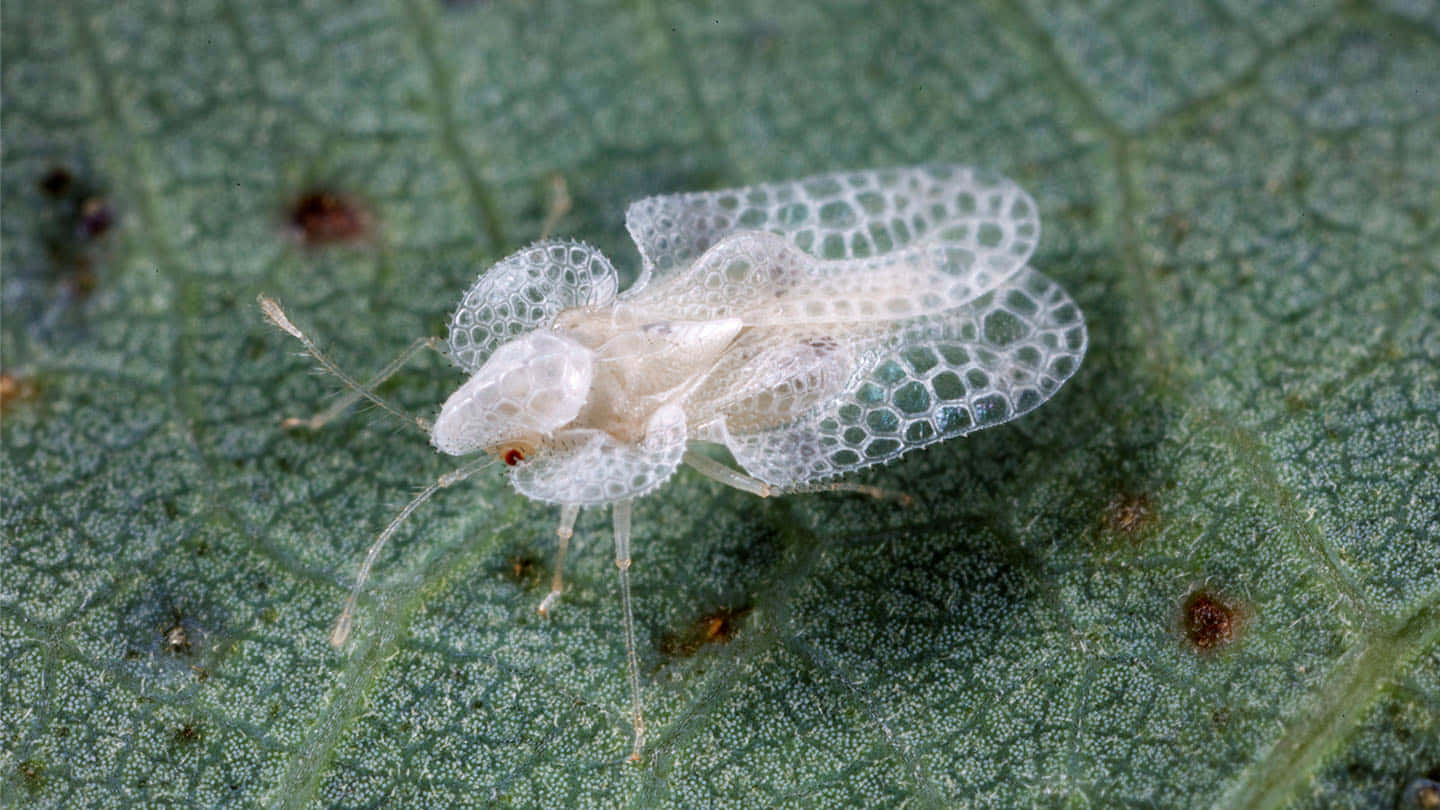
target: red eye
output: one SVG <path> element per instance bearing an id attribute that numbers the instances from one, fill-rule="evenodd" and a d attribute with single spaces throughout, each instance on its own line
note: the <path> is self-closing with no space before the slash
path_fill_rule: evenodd
<path id="1" fill-rule="evenodd" d="M 525 459 L 524 452 L 518 448 L 511 448 L 503 452 L 502 458 L 505 464 L 509 466 L 514 466 Z"/>

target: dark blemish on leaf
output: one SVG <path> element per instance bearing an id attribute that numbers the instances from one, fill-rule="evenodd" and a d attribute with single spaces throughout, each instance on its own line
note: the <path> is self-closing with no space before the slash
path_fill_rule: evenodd
<path id="1" fill-rule="evenodd" d="M 261 620 L 267 624 L 274 624 L 278 619 L 278 611 L 273 607 L 267 607 L 261 610 L 260 615 Z"/>
<path id="2" fill-rule="evenodd" d="M 95 266 L 101 257 L 100 252 L 105 237 L 119 221 L 108 195 L 83 171 L 63 166 L 53 166 L 37 179 L 36 187 L 48 200 L 40 210 L 43 215 L 37 236 L 44 248 L 48 261 L 42 271 L 46 282 L 56 286 L 65 296 L 85 298 L 96 286 Z"/>
<path id="3" fill-rule="evenodd" d="M 243 343 L 243 350 L 245 358 L 252 361 L 258 360 L 262 357 L 267 356 L 268 350 L 265 344 L 253 335 L 246 337 Z"/>
<path id="4" fill-rule="evenodd" d="M 1406 788 L 1398 805 L 1401 810 L 1440 810 L 1440 782 L 1429 778 L 1419 778 L 1412 781 Z"/>
<path id="5" fill-rule="evenodd" d="M 1086 202 L 1072 202 L 1063 207 L 1061 211 L 1061 217 L 1073 220 L 1080 224 L 1085 225 L 1093 224 L 1096 217 L 1095 205 Z"/>
<path id="6" fill-rule="evenodd" d="M 17 773 L 23 786 L 32 794 L 38 793 L 45 786 L 45 764 L 37 759 L 27 759 L 17 764 Z"/>
<path id="7" fill-rule="evenodd" d="M 1158 519 L 1157 511 L 1149 495 L 1135 492 L 1123 492 L 1116 495 L 1107 503 L 1104 513 L 1104 521 L 1106 526 L 1112 533 L 1129 537 L 1133 537 L 1151 528 Z"/>
<path id="8" fill-rule="evenodd" d="M 1424 231 L 1429 229 L 1430 218 L 1428 210 L 1420 207 L 1412 206 L 1404 206 L 1400 210 L 1410 221 L 1412 226 L 1417 230 Z"/>
<path id="9" fill-rule="evenodd" d="M 1200 651 L 1213 650 L 1231 643 L 1234 639 L 1240 622 L 1240 612 L 1237 606 L 1230 601 L 1209 590 L 1201 589 L 1193 592 L 1187 596 L 1182 605 L 1181 612 L 1182 629 L 1190 645 Z"/>
<path id="10" fill-rule="evenodd" d="M 517 553 L 507 558 L 502 572 L 505 578 L 518 585 L 525 587 L 530 587 L 536 584 L 539 578 L 538 568 L 539 564 L 535 556 L 528 553 Z"/>
<path id="11" fill-rule="evenodd" d="M 738 608 L 722 607 L 701 616 L 682 631 L 665 634 L 660 640 L 659 647 L 661 654 L 671 658 L 692 656 L 707 645 L 728 643 L 739 633 L 743 620 L 754 609 L 747 605 Z"/>
<path id="12" fill-rule="evenodd" d="M 185 626 L 184 617 L 179 611 L 175 611 L 171 623 L 162 629 L 162 647 L 172 655 L 188 655 L 191 651 L 191 642 L 188 631 Z"/>
<path id="13" fill-rule="evenodd" d="M 1184 241 L 1191 231 L 1193 227 L 1191 220 L 1183 214 L 1177 213 L 1171 213 L 1164 218 L 1164 223 L 1172 246 L 1177 246 Z"/>
<path id="14" fill-rule="evenodd" d="M 288 224 L 305 245 L 313 247 L 356 240 L 362 237 L 368 230 L 368 217 L 360 204 L 352 198 L 334 191 L 322 189 L 314 189 L 302 193 L 288 207 L 286 217 Z"/>
<path id="15" fill-rule="evenodd" d="M 167 498 L 162 501 L 162 508 L 168 519 L 173 520 L 179 515 L 179 511 L 178 507 L 172 499 Z"/>
<path id="16" fill-rule="evenodd" d="M 176 730 L 173 736 L 173 740 L 177 743 L 186 744 L 197 742 L 201 739 L 202 734 L 198 726 L 193 723 L 185 723 Z"/>
<path id="17" fill-rule="evenodd" d="M 68 737 L 69 733 L 69 728 L 66 726 L 59 726 L 54 729 L 54 734 L 56 738 L 61 739 Z"/>
<path id="18" fill-rule="evenodd" d="M 134 661 L 143 657 L 143 653 L 135 649 L 131 648 L 126 650 L 124 656 L 125 660 Z"/>
<path id="19" fill-rule="evenodd" d="M 37 182 L 37 187 L 45 194 L 52 197 L 60 197 L 66 195 L 76 180 L 70 170 L 63 166 L 51 166 L 40 178 Z"/>
<path id="20" fill-rule="evenodd" d="M 1232 715 L 1232 710 L 1228 707 L 1218 707 L 1212 711 L 1211 716 L 1212 725 L 1219 729 L 1226 727 L 1229 723 Z"/>
<path id="21" fill-rule="evenodd" d="M 1310 183 L 1309 174 L 1303 169 L 1296 169 L 1293 173 L 1283 176 L 1278 176 L 1267 179 L 1263 186 L 1264 191 L 1271 195 L 1278 195 L 1291 191 L 1301 193 L 1305 192 Z"/>

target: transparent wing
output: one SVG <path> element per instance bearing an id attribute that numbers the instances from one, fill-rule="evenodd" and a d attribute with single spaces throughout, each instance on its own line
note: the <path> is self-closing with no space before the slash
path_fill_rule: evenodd
<path id="1" fill-rule="evenodd" d="M 674 318 L 696 320 L 737 318 L 747 326 L 797 326 L 809 324 L 852 324 L 906 320 L 939 313 L 967 304 L 1006 280 L 976 264 L 976 254 L 949 244 L 923 242 L 875 258 L 828 261 L 807 254 L 778 235 L 762 232 L 737 232 L 724 237 L 688 267 L 652 285 L 622 304 L 641 320 Z"/>
<path id="2" fill-rule="evenodd" d="M 616 273 L 609 261 L 595 248 L 579 242 L 546 241 L 536 243 L 502 260 L 481 275 L 466 293 L 450 320 L 446 348 L 452 362 L 470 374 L 478 370 L 495 349 L 519 335 L 550 323 L 558 312 L 569 307 L 606 304 L 614 300 L 618 285 Z"/>
<path id="3" fill-rule="evenodd" d="M 687 443 L 686 426 L 682 410 L 673 406 L 659 409 L 647 424 L 645 437 L 637 443 L 622 442 L 603 430 L 577 429 L 561 432 L 530 460 L 510 469 L 510 481 L 517 491 L 530 498 L 550 503 L 587 506 L 600 505 L 648 494 L 671 477 L 680 464 Z"/>
<path id="4" fill-rule="evenodd" d="M 1008 421 L 1031 410 L 1050 398 L 1079 366 L 1088 340 L 1080 309 L 1057 284 L 1028 267 L 975 303 L 937 316 L 893 324 L 888 334 L 875 330 L 852 337 L 860 359 L 841 393 L 797 420 L 778 428 L 747 433 L 731 430 L 724 440 L 742 467 L 751 474 L 778 487 L 794 487 L 897 458 L 909 450 Z"/>
<path id="5" fill-rule="evenodd" d="M 963 166 L 944 165 L 826 174 L 788 182 L 709 192 L 656 196 L 633 202 L 627 210 L 626 224 L 643 258 L 642 272 L 626 297 L 690 264 L 725 235 L 739 231 L 766 231 L 777 234 L 809 254 L 825 260 L 866 259 L 901 251 L 923 243 L 953 251 L 955 261 L 974 265 L 976 287 L 982 292 L 1025 265 L 1041 234 L 1038 213 L 1031 197 L 1006 177 Z"/>

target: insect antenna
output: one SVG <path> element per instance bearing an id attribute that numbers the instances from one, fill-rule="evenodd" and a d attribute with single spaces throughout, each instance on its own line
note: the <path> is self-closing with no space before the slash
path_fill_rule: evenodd
<path id="1" fill-rule="evenodd" d="M 257 298 L 265 317 L 278 327 L 300 341 L 308 353 L 327 371 L 336 377 L 357 395 L 366 399 L 380 408 L 405 421 L 415 424 L 428 434 L 432 426 L 429 420 L 410 415 L 385 400 L 345 372 L 320 349 L 309 336 L 293 324 L 276 301 L 262 294 Z M 382 379 L 395 371 L 403 361 L 420 348 L 423 342 L 419 342 L 388 367 L 376 379 Z M 311 420 L 299 420 L 299 424 L 322 423 L 333 415 L 327 411 Z M 350 404 L 348 398 L 344 405 Z"/>
<path id="2" fill-rule="evenodd" d="M 356 580 L 330 635 L 330 643 L 337 648 L 345 644 L 352 629 L 354 611 L 361 591 L 378 556 L 389 539 L 412 512 L 437 492 L 495 464 L 495 460 L 487 457 L 443 475 L 424 489 L 394 517 L 369 548 L 358 572 Z"/>

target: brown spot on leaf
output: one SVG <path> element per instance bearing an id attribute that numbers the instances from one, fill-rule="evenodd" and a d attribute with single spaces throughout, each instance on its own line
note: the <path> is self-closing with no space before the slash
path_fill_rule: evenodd
<path id="1" fill-rule="evenodd" d="M 1105 507 L 1103 519 L 1106 526 L 1112 533 L 1125 536 L 1134 536 L 1149 529 L 1156 521 L 1158 517 L 1155 506 L 1149 495 L 1142 492 L 1122 492 L 1112 497 Z"/>
<path id="2" fill-rule="evenodd" d="M 102 197 L 88 197 L 80 203 L 78 226 L 81 234 L 88 239 L 96 239 L 108 232 L 115 222 L 115 214 L 108 200 Z"/>
<path id="3" fill-rule="evenodd" d="M 178 728 L 175 732 L 173 736 L 174 741 L 178 743 L 191 743 L 199 741 L 202 735 L 198 726 L 192 722 L 187 722 Z"/>
<path id="4" fill-rule="evenodd" d="M 666 634 L 660 641 L 660 651 L 668 657 L 691 657 L 705 646 L 713 644 L 727 644 L 739 633 L 744 618 L 754 609 L 748 605 L 738 608 L 722 607 L 701 616 L 680 632 Z"/>
<path id="5" fill-rule="evenodd" d="M 1170 213 L 1164 219 L 1164 225 L 1172 245 L 1178 245 L 1183 242 L 1193 229 L 1193 225 L 1189 218 L 1180 213 Z"/>
<path id="6" fill-rule="evenodd" d="M 37 759 L 27 759 L 17 764 L 17 774 L 22 784 L 31 794 L 38 793 L 45 785 L 45 764 Z"/>
<path id="7" fill-rule="evenodd" d="M 1182 628 L 1188 642 L 1197 650 L 1204 651 L 1216 649 L 1232 642 L 1239 628 L 1241 614 L 1238 606 L 1231 601 L 1207 589 L 1199 589 L 1188 595 L 1182 605 L 1181 612 Z"/>
<path id="8" fill-rule="evenodd" d="M 517 553 L 506 559 L 503 571 L 505 577 L 516 584 L 527 587 L 532 586 L 539 580 L 539 563 L 533 555 L 526 553 Z"/>
<path id="9" fill-rule="evenodd" d="M 1061 208 L 1061 216 L 1075 221 L 1081 224 L 1093 224 L 1096 220 L 1096 210 L 1094 205 L 1088 202 L 1069 202 Z"/>
<path id="10" fill-rule="evenodd" d="M 7 372 L 0 372 L 0 413 L 2 413 L 13 403 L 33 398 L 38 392 L 38 387 L 31 379 L 17 376 Z"/>
<path id="11" fill-rule="evenodd" d="M 312 189 L 299 195 L 289 207 L 286 216 L 289 225 L 306 245 L 314 247 L 360 239 L 368 232 L 369 218 L 364 209 L 355 199 L 335 191 L 324 189 Z"/>

